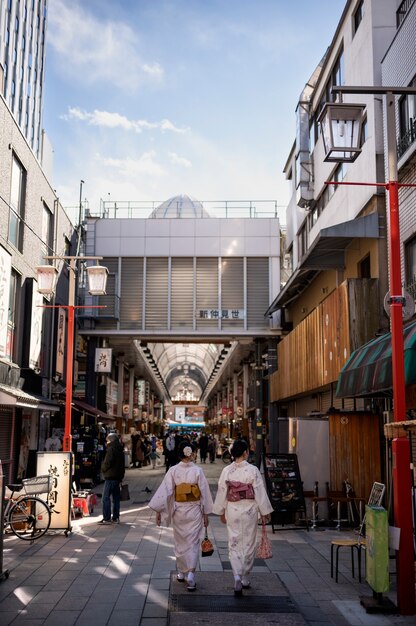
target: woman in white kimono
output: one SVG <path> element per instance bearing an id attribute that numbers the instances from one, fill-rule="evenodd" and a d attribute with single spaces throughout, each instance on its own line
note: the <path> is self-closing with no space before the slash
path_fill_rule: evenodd
<path id="1" fill-rule="evenodd" d="M 186 576 L 188 591 L 194 591 L 196 587 L 194 574 L 199 559 L 201 538 L 203 537 L 203 528 L 208 526 L 208 514 L 212 512 L 213 503 L 208 483 L 202 469 L 194 463 L 196 452 L 195 446 L 185 440 L 179 446 L 178 451 L 180 462 L 169 469 L 165 475 L 164 479 L 149 503 L 149 507 L 156 512 L 156 522 L 159 527 L 162 522 L 162 515 L 164 525 L 172 525 L 173 531 L 178 581 L 184 581 Z"/>
<path id="2" fill-rule="evenodd" d="M 248 463 L 249 450 L 247 443 L 243 440 L 236 440 L 231 448 L 231 452 L 234 462 L 223 470 L 220 477 L 213 512 L 221 517 L 221 521 L 227 524 L 229 557 L 234 577 L 234 593 L 238 596 L 242 595 L 242 589 L 251 587 L 249 576 L 253 566 L 256 548 L 258 523 L 259 514 L 264 518 L 274 510 L 269 500 L 262 477 L 257 467 Z"/>

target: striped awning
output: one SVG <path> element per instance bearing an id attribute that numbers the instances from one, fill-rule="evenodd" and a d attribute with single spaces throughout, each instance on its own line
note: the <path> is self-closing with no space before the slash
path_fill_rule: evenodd
<path id="1" fill-rule="evenodd" d="M 390 396 L 392 391 L 392 356 L 391 333 L 388 333 L 369 342 L 353 352 L 341 371 L 338 380 L 336 396 L 340 398 L 352 397 L 381 396 Z M 405 385 L 411 385 L 416 383 L 416 321 L 403 328 L 404 344 L 404 355 Z"/>

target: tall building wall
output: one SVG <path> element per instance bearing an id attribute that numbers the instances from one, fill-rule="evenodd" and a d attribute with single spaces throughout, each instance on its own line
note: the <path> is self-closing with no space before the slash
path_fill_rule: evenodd
<path id="1" fill-rule="evenodd" d="M 3 89 L 2 94 L 34 153 L 40 159 L 42 148 L 43 87 L 44 83 L 46 33 L 47 23 L 47 0 L 0 0 L 0 62 L 3 72 Z"/>

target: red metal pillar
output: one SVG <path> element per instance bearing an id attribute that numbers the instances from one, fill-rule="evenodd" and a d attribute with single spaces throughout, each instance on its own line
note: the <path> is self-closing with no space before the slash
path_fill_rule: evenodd
<path id="1" fill-rule="evenodd" d="M 72 415 L 72 403 L 73 381 L 73 367 L 74 345 L 74 312 L 75 306 L 68 306 L 67 341 L 67 352 L 66 375 L 66 390 L 65 413 L 65 427 L 63 443 L 63 451 L 69 452 L 72 451 L 71 419 Z"/>
<path id="2" fill-rule="evenodd" d="M 410 445 L 406 436 L 393 440 L 393 477 L 394 511 L 395 526 L 400 528 L 400 542 L 397 554 L 397 601 L 401 615 L 415 615 L 415 582 L 411 488 Z M 391 303 L 390 307 L 392 350 L 392 368 L 394 411 L 394 421 L 405 421 L 406 411 L 404 357 L 401 269 L 400 247 L 398 181 L 390 181 L 388 187 L 389 191 L 390 223 L 390 293 Z"/>

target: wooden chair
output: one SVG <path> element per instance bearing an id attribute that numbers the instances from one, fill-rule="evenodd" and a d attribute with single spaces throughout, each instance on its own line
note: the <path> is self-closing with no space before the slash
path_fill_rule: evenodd
<path id="1" fill-rule="evenodd" d="M 366 549 L 366 542 L 364 533 L 365 521 L 365 515 L 364 515 L 360 524 L 357 538 L 353 539 L 340 539 L 331 541 L 331 576 L 333 579 L 334 561 L 334 547 L 336 551 L 335 556 L 335 581 L 338 582 L 339 560 L 339 549 L 345 547 L 349 547 L 351 551 L 351 565 L 353 579 L 355 576 L 354 551 L 357 550 L 358 568 L 358 578 L 361 583 L 361 552 Z M 367 504 L 370 506 L 380 506 L 385 492 L 385 484 L 374 482 Z"/>

